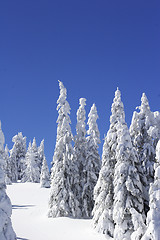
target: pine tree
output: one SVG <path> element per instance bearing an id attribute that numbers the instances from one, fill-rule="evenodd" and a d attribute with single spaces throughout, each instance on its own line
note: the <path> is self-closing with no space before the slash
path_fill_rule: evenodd
<path id="1" fill-rule="evenodd" d="M 86 118 L 86 110 L 85 112 L 86 99 L 84 98 L 80 98 L 79 100 L 79 104 L 80 104 L 79 108 L 77 111 L 77 119 L 76 132 L 74 150 L 74 155 L 75 169 L 78 169 L 78 172 L 75 173 L 77 177 L 76 178 L 76 182 L 74 190 L 74 194 L 77 198 L 77 202 L 81 211 L 79 218 L 81 217 L 85 218 L 88 217 L 87 208 L 86 203 L 84 186 L 87 187 L 87 177 L 86 161 L 87 155 L 87 149 L 86 130 L 86 126 L 85 122 Z"/>
<path id="2" fill-rule="evenodd" d="M 134 112 L 130 128 L 130 133 L 133 145 L 135 148 L 137 152 L 137 154 L 139 158 L 139 172 L 142 184 L 143 184 L 143 190 L 145 202 L 145 212 L 146 214 L 149 208 L 149 195 L 148 197 L 149 187 L 150 183 L 152 183 L 154 178 L 154 172 L 155 152 L 155 147 L 157 143 L 159 134 L 159 131 L 156 122 L 155 117 L 153 112 L 151 112 L 149 105 L 148 100 L 145 94 L 143 93 L 141 100 L 141 106 L 137 108 L 139 108 L 140 112 Z"/>
<path id="3" fill-rule="evenodd" d="M 85 176 L 86 181 L 83 188 L 82 196 L 83 206 L 85 213 L 84 215 L 87 217 L 91 217 L 91 215 L 93 208 L 94 204 L 93 195 L 93 191 L 98 179 L 101 163 L 100 157 L 98 151 L 98 145 L 100 142 L 100 134 L 98 128 L 98 126 L 96 122 L 98 118 L 97 110 L 95 104 L 93 104 L 93 105 L 88 116 L 88 123 L 89 128 L 87 132 L 88 135 L 87 140 L 87 154 L 86 159 Z"/>
<path id="4" fill-rule="evenodd" d="M 17 183 L 18 177 L 18 172 L 16 160 L 16 154 L 13 148 L 10 150 L 10 158 L 11 172 L 12 178 L 11 176 L 11 181 L 15 183 L 16 181 Z"/>
<path id="5" fill-rule="evenodd" d="M 95 202 L 93 212 L 93 227 L 99 232 L 103 233 L 109 237 L 113 237 L 114 232 L 113 209 L 114 187 L 113 189 L 114 170 L 116 162 L 116 148 L 118 143 L 117 140 L 117 125 L 120 119 L 125 119 L 123 104 L 121 100 L 121 93 L 117 88 L 111 109 L 112 114 L 110 118 L 110 127 L 106 137 L 105 136 L 105 141 L 103 146 L 102 161 L 102 166 L 100 171 L 98 180 L 94 190 L 94 198 Z"/>
<path id="6" fill-rule="evenodd" d="M 147 229 L 145 234 L 142 239 L 143 240 L 159 240 L 160 238 L 160 197 L 160 141 L 159 139 L 156 150 L 156 162 L 154 166 L 155 170 L 154 181 L 155 182 L 151 183 L 149 193 L 150 198 L 149 205 L 150 209 L 148 213 L 147 214 Z"/>
<path id="7" fill-rule="evenodd" d="M 0 239 L 3 240 L 15 240 L 16 238 L 16 236 L 12 227 L 11 219 L 12 207 L 10 200 L 6 193 L 6 189 L 4 171 L 3 172 L 4 164 L 4 141 L 5 143 L 4 135 L 1 128 L 1 121 L 0 123 Z"/>
<path id="8" fill-rule="evenodd" d="M 134 149 L 131 140 L 127 126 L 123 118 L 122 121 L 120 120 L 117 126 L 117 140 L 118 144 L 116 148 L 116 161 L 114 177 L 114 198 L 113 213 L 113 217 L 115 225 L 114 235 L 114 239 L 118 240 L 127 239 L 135 239 L 139 240 L 142 238 L 144 231 L 144 224 L 142 216 L 144 215 L 143 197 L 142 184 L 141 184 L 138 172 L 135 166 L 135 162 L 137 161 Z M 141 223 L 136 221 L 141 217 Z M 136 234 L 133 232 L 136 231 Z"/>
<path id="9" fill-rule="evenodd" d="M 25 162 L 26 146 L 26 137 L 23 137 L 22 133 L 20 132 L 12 138 L 12 142 L 14 143 L 13 147 L 10 151 L 10 158 L 12 173 L 12 181 L 15 182 L 18 180 L 21 180 L 23 173 L 24 170 L 26 166 Z"/>
<path id="10" fill-rule="evenodd" d="M 160 139 L 160 112 L 159 111 L 155 111 L 154 113 L 153 111 L 155 123 L 154 129 L 156 129 L 155 134 L 149 134 L 152 135 L 155 143 L 155 147 L 154 145 L 155 149 L 158 142 L 158 139 Z M 152 128 L 153 130 L 153 125 Z M 157 130 L 158 128 L 158 132 Z"/>
<path id="11" fill-rule="evenodd" d="M 11 167 L 9 154 L 9 150 L 7 144 L 5 147 L 4 156 L 5 168 L 5 172 L 4 170 L 5 174 L 5 183 L 9 185 L 12 184 L 12 176 Z"/>
<path id="12" fill-rule="evenodd" d="M 32 146 L 33 146 L 33 143 L 32 145 L 30 141 L 29 145 L 26 155 L 26 168 L 23 175 L 22 182 L 32 182 L 36 183 L 40 182 L 39 169 L 37 165 L 37 161 L 36 161 L 37 159 L 35 158 L 35 154 L 34 150 Z"/>
<path id="13" fill-rule="evenodd" d="M 66 99 L 67 97 L 67 91 L 62 82 L 59 80 L 60 95 L 57 101 L 58 118 L 57 121 L 58 124 L 57 129 L 57 136 L 55 149 L 53 159 L 53 166 L 51 170 L 51 189 L 49 202 L 49 206 L 48 217 L 55 217 L 70 216 L 74 216 L 72 211 L 74 198 L 71 190 L 71 186 L 73 181 L 74 173 L 74 169 L 71 169 L 72 163 L 73 154 L 72 141 L 73 137 L 71 132 L 70 123 L 71 123 L 69 115 L 70 113 L 70 108 L 69 104 Z"/>
<path id="14" fill-rule="evenodd" d="M 44 155 L 41 171 L 40 180 L 40 184 L 42 188 L 49 188 L 50 186 L 50 175 L 49 170 L 45 156 Z"/>
<path id="15" fill-rule="evenodd" d="M 36 140 L 34 137 L 32 144 L 32 152 L 33 154 L 36 167 L 36 169 L 38 169 L 37 173 L 37 177 L 35 178 L 37 178 L 37 182 L 40 182 L 40 178 L 42 163 L 40 158 L 39 160 L 39 155 L 37 146 L 36 141 Z"/>
<path id="16" fill-rule="evenodd" d="M 1 128 L 1 120 L 0 123 L 0 159 L 1 163 L 0 161 L 1 166 L 0 166 L 3 172 L 3 176 L 5 173 L 5 155 L 4 157 L 5 153 L 4 148 L 5 138 L 3 132 Z"/>
<path id="17" fill-rule="evenodd" d="M 41 173 L 42 163 L 43 165 L 43 160 L 45 156 L 44 151 L 44 138 L 41 142 L 39 147 L 38 148 L 38 162 L 40 163 L 38 163 L 40 170 Z"/>

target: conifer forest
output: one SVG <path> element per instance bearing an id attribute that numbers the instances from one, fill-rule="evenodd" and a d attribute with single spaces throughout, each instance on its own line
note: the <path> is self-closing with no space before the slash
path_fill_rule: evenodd
<path id="1" fill-rule="evenodd" d="M 48 219 L 55 218 L 90 219 L 92 223 L 91 229 L 97 233 L 99 237 L 103 235 L 106 239 L 119 240 L 160 240 L 160 111 L 152 112 L 146 94 L 142 94 L 140 106 L 133 113 L 131 124 L 128 128 L 125 118 L 124 106 L 121 97 L 121 92 L 117 87 L 111 108 L 110 122 L 109 129 L 102 144 L 103 144 L 102 157 L 99 153 L 100 135 L 97 122 L 98 116 L 98 110 L 94 102 L 87 117 L 86 114 L 86 98 L 79 98 L 79 107 L 77 111 L 76 133 L 73 137 L 70 115 L 71 108 L 67 98 L 67 90 L 61 81 L 59 81 L 59 97 L 57 101 L 57 129 L 56 142 L 53 158 L 51 165 L 51 170 L 48 165 L 45 154 L 45 140 L 43 139 L 38 147 L 35 138 L 26 147 L 26 137 L 20 132 L 12 138 L 13 145 L 12 149 L 8 149 L 3 132 L 3 121 L 0 125 L 0 240 L 8 240 L 23 239 L 17 237 L 12 222 L 12 200 L 7 194 L 6 188 L 10 185 L 17 183 L 39 183 L 40 188 L 49 188 L 48 203 L 46 215 Z"/>

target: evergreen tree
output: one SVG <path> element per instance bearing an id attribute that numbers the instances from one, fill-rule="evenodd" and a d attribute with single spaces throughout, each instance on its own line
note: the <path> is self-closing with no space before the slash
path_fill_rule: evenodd
<path id="1" fill-rule="evenodd" d="M 44 156 L 42 165 L 40 179 L 40 183 L 41 187 L 45 188 L 49 188 L 50 186 L 50 175 L 49 170 L 45 156 Z"/>
<path id="2" fill-rule="evenodd" d="M 130 133 L 133 145 L 135 148 L 139 157 L 139 167 L 138 167 L 141 180 L 141 181 L 143 185 L 143 190 L 145 202 L 145 212 L 146 214 L 149 208 L 149 195 L 148 197 L 149 187 L 150 183 L 152 183 L 154 178 L 154 168 L 153 168 L 155 160 L 155 147 L 157 143 L 159 134 L 159 131 L 156 122 L 155 118 L 154 113 L 151 112 L 149 105 L 148 100 L 145 94 L 143 93 L 141 100 L 141 106 L 137 108 L 139 108 L 140 112 L 134 112 L 130 128 Z"/>
<path id="3" fill-rule="evenodd" d="M 157 142 L 158 144 L 158 139 L 160 139 L 160 112 L 158 111 L 156 111 L 152 114 L 154 114 L 154 118 L 155 122 L 154 130 L 156 127 L 155 136 L 153 136 L 155 134 L 152 134 L 154 140 L 155 144 L 155 149 L 156 147 Z M 149 127 L 153 129 L 153 125 L 152 127 Z M 158 132 L 157 130 L 158 128 Z"/>
<path id="4" fill-rule="evenodd" d="M 131 239 L 135 239 L 139 240 L 142 238 L 144 231 L 144 225 L 143 220 L 144 219 L 140 217 L 144 215 L 143 196 L 142 185 L 139 177 L 138 172 L 135 166 L 135 162 L 138 162 L 132 144 L 128 129 L 126 124 L 123 119 L 119 121 L 117 128 L 117 140 L 118 144 L 116 148 L 116 161 L 114 177 L 114 198 L 113 213 L 113 217 L 115 225 L 114 235 L 114 239 L 118 240 L 127 239 L 127 240 Z M 141 223 L 136 221 L 141 218 Z M 136 231 L 136 234 L 133 232 Z"/>
<path id="5" fill-rule="evenodd" d="M 3 174 L 4 176 L 5 172 L 5 155 L 4 157 L 5 153 L 4 148 L 5 138 L 3 132 L 1 128 L 1 120 L 0 122 L 0 159 L 1 163 L 0 161 L 1 166 L 0 167 L 2 168 Z"/>
<path id="6" fill-rule="evenodd" d="M 12 175 L 11 173 L 12 177 L 11 175 L 11 181 L 15 183 L 16 181 L 17 183 L 18 177 L 18 172 L 16 160 L 16 154 L 13 148 L 10 150 L 10 157 L 11 171 Z"/>
<path id="7" fill-rule="evenodd" d="M 114 170 L 116 162 L 116 158 L 117 136 L 117 125 L 120 120 L 125 118 L 123 104 L 121 100 L 121 93 L 117 88 L 111 109 L 112 114 L 110 118 L 110 127 L 106 137 L 105 136 L 105 141 L 103 146 L 102 161 L 102 166 L 100 171 L 98 180 L 94 190 L 94 198 L 95 202 L 93 212 L 93 227 L 99 232 L 103 233 L 109 237 L 113 237 L 114 232 L 113 209 L 114 188 L 113 187 L 114 174 Z"/>
<path id="8" fill-rule="evenodd" d="M 85 176 L 86 181 L 84 185 L 82 195 L 83 207 L 85 214 L 86 217 L 91 217 L 91 214 L 93 209 L 94 203 L 93 196 L 93 192 L 95 185 L 96 185 L 100 169 L 101 163 L 100 157 L 98 151 L 98 145 L 100 142 L 100 134 L 98 128 L 98 126 L 96 122 L 98 118 L 97 110 L 95 104 L 93 104 L 93 105 L 88 116 L 88 123 L 89 128 L 87 132 L 88 135 L 87 140 L 87 154 L 86 159 Z"/>
<path id="9" fill-rule="evenodd" d="M 71 123 L 69 115 L 70 113 L 70 108 L 69 104 L 66 99 L 67 97 L 67 91 L 62 82 L 59 80 L 60 95 L 57 101 L 58 118 L 57 121 L 58 124 L 57 129 L 57 136 L 55 149 L 53 159 L 53 166 L 51 170 L 51 189 L 49 203 L 49 208 L 48 217 L 56 217 L 69 216 L 73 216 L 72 208 L 74 204 L 74 198 L 71 189 L 71 185 L 73 181 L 74 174 L 74 170 L 71 169 L 73 154 L 72 141 L 73 137 L 71 132 L 70 123 Z"/>
<path id="10" fill-rule="evenodd" d="M 5 147 L 4 156 L 5 168 L 4 173 L 5 171 L 5 183 L 9 185 L 10 184 L 12 184 L 12 176 L 11 167 L 9 154 L 9 150 L 7 144 Z"/>
<path id="11" fill-rule="evenodd" d="M 22 182 L 32 182 L 36 183 L 40 182 L 39 169 L 37 165 L 37 162 L 35 156 L 34 148 L 33 147 L 32 148 L 33 144 L 32 145 L 30 141 L 29 145 L 26 155 L 26 163 L 27 165 L 23 175 Z"/>
<path id="12" fill-rule="evenodd" d="M 40 170 L 41 173 L 41 170 L 43 162 L 45 156 L 44 151 L 44 138 L 41 142 L 39 147 L 38 148 L 38 159 L 39 165 L 38 163 Z"/>
<path id="13" fill-rule="evenodd" d="M 86 130 L 86 126 L 85 122 L 86 118 L 86 110 L 85 112 L 86 99 L 84 98 L 80 98 L 79 100 L 79 104 L 80 104 L 79 108 L 77 111 L 77 119 L 76 132 L 74 150 L 74 157 L 75 169 L 78 169 L 78 172 L 75 173 L 76 177 L 76 182 L 74 190 L 74 194 L 77 198 L 77 202 L 81 211 L 80 216 L 76 216 L 79 217 L 88 217 L 89 214 L 87 212 L 87 206 L 86 199 L 84 199 L 88 196 L 85 196 L 86 192 L 83 186 L 87 187 L 87 171 L 86 167 L 87 163 L 86 161 L 87 155 L 87 149 Z"/>
<path id="14" fill-rule="evenodd" d="M 36 139 L 34 137 L 32 145 L 32 152 L 33 154 L 36 167 L 37 170 L 38 168 L 37 175 L 37 181 L 40 182 L 40 177 L 42 164 L 41 159 L 39 157 L 38 148 L 36 143 Z"/>
<path id="15" fill-rule="evenodd" d="M 10 200 L 6 193 L 6 189 L 4 171 L 3 172 L 4 164 L 4 143 L 5 141 L 3 133 L 1 127 L 1 121 L 0 123 L 0 239 L 3 240 L 15 240 L 16 238 L 16 236 L 12 227 L 11 219 L 12 207 Z"/>
<path id="16" fill-rule="evenodd" d="M 147 214 L 147 230 L 145 234 L 142 239 L 143 240 L 159 240 L 160 238 L 160 141 L 159 139 L 156 150 L 156 162 L 154 166 L 155 170 L 154 181 L 155 182 L 151 183 L 149 193 L 150 198 L 149 205 L 150 209 L 148 213 Z"/>
<path id="17" fill-rule="evenodd" d="M 12 174 L 12 181 L 15 182 L 18 180 L 21 180 L 24 170 L 26 166 L 25 162 L 26 146 L 26 137 L 23 137 L 22 133 L 20 132 L 12 138 L 12 142 L 14 143 L 13 147 L 10 151 L 10 155 L 11 161 L 10 159 L 11 164 Z"/>

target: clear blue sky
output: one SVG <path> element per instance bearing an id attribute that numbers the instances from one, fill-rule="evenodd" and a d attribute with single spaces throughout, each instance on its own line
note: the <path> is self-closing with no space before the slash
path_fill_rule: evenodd
<path id="1" fill-rule="evenodd" d="M 84 96 L 87 100 L 87 113 L 94 102 L 97 106 L 99 117 L 98 123 L 102 141 L 109 128 L 110 109 L 117 85 L 121 91 L 126 115 L 126 120 L 129 126 L 135 106 L 140 105 L 140 99 L 143 92 L 147 94 L 152 112 L 160 109 L 160 0 L 136 0 L 132 1 L 124 0 L 36 0 L 6 0 L 0 2 L 0 117 L 7 144 L 12 147 L 12 137 L 20 131 L 27 137 L 27 143 L 35 137 L 38 145 L 43 138 L 45 139 L 45 152 L 48 162 L 51 162 L 54 150 L 56 137 L 56 121 L 57 117 L 56 102 L 59 95 L 58 78 L 63 82 L 68 91 L 68 101 L 71 107 L 72 130 L 75 135 L 76 117 L 76 112 L 79 106 L 79 98 Z"/>

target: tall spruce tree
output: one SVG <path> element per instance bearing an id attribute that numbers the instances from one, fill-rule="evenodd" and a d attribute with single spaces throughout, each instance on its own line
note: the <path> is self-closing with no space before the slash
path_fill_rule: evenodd
<path id="1" fill-rule="evenodd" d="M 93 191 L 98 179 L 101 163 L 100 157 L 98 151 L 98 145 L 100 142 L 100 134 L 98 128 L 97 122 L 96 122 L 98 118 L 97 110 L 95 104 L 93 104 L 89 113 L 88 118 L 88 123 L 89 128 L 87 132 L 88 135 L 87 140 L 87 150 L 85 171 L 85 177 L 86 181 L 84 185 L 82 194 L 83 208 L 85 213 L 83 214 L 87 217 L 91 217 L 92 212 L 94 204 L 93 195 Z"/>
<path id="2" fill-rule="evenodd" d="M 154 166 L 155 169 L 154 182 L 150 184 L 150 188 L 149 193 L 150 198 L 149 205 L 150 209 L 148 213 L 147 214 L 147 228 L 146 232 L 143 237 L 142 240 L 159 240 L 160 238 L 160 141 L 159 139 L 156 150 L 156 162 Z"/>
<path id="3" fill-rule="evenodd" d="M 80 104 L 79 108 L 77 111 L 77 119 L 76 132 L 74 150 L 74 161 L 76 166 L 75 169 L 78 169 L 76 181 L 77 181 L 74 191 L 74 195 L 77 196 L 77 201 L 81 210 L 81 216 L 78 217 L 88 217 L 87 209 L 87 206 L 83 207 L 88 203 L 84 202 L 86 201 L 85 197 L 84 185 L 86 188 L 85 184 L 87 184 L 87 171 L 86 167 L 87 163 L 86 161 L 87 155 L 87 149 L 86 130 L 86 122 L 85 124 L 86 116 L 85 106 L 86 104 L 86 99 L 84 98 L 80 98 L 79 100 L 79 104 Z"/>
<path id="4" fill-rule="evenodd" d="M 118 143 L 117 140 L 117 125 L 120 120 L 125 118 L 123 104 L 121 100 L 121 94 L 118 88 L 117 90 L 112 104 L 111 110 L 112 114 L 110 118 L 110 127 L 104 142 L 103 148 L 102 159 L 102 166 L 100 171 L 98 180 L 94 190 L 94 198 L 95 202 L 93 212 L 93 227 L 99 232 L 103 233 L 109 237 L 113 237 L 114 233 L 113 209 L 114 193 L 113 183 L 114 177 L 114 170 L 116 162 L 116 148 Z"/>
<path id="5" fill-rule="evenodd" d="M 16 236 L 14 231 L 12 227 L 11 219 L 12 207 L 10 200 L 6 193 L 5 177 L 3 169 L 4 167 L 4 141 L 5 143 L 4 135 L 1 128 L 1 121 L 0 124 L 0 239 L 3 240 L 16 240 Z"/>
<path id="6" fill-rule="evenodd" d="M 73 176 L 73 172 L 71 168 L 73 155 L 72 141 L 73 137 L 71 132 L 70 123 L 71 123 L 69 115 L 70 113 L 70 108 L 69 104 L 66 99 L 67 97 L 67 91 L 62 82 L 59 80 L 60 95 L 57 101 L 58 106 L 57 107 L 58 113 L 59 115 L 57 121 L 58 124 L 57 129 L 57 136 L 55 149 L 53 159 L 53 165 L 51 171 L 51 189 L 49 202 L 49 206 L 48 217 L 56 217 L 69 216 L 73 216 L 72 209 L 73 200 L 74 200 L 71 189 L 72 180 Z"/>
<path id="7" fill-rule="evenodd" d="M 127 239 L 127 240 L 131 239 L 135 239 L 140 240 L 144 233 L 144 224 L 142 216 L 144 215 L 143 195 L 142 186 L 139 176 L 138 172 L 135 166 L 135 162 L 137 162 L 137 160 L 133 146 L 131 140 L 128 128 L 126 123 L 125 123 L 124 119 L 120 119 L 117 125 L 117 140 L 118 144 L 116 148 L 116 162 L 114 176 L 114 198 L 113 213 L 113 217 L 115 225 L 114 235 L 114 239 L 118 240 Z"/>
<path id="8" fill-rule="evenodd" d="M 141 111 L 139 112 L 134 111 L 130 129 L 130 133 L 133 145 L 135 148 L 137 152 L 137 154 L 139 158 L 139 172 L 141 180 L 143 186 L 143 190 L 145 202 L 145 211 L 146 215 L 149 208 L 149 194 L 148 196 L 150 182 L 151 183 L 152 183 L 154 178 L 154 171 L 155 153 L 155 149 L 158 139 L 159 135 L 159 131 L 157 125 L 154 114 L 150 109 L 147 97 L 146 96 L 144 92 L 141 99 L 141 106 L 137 108 Z"/>

